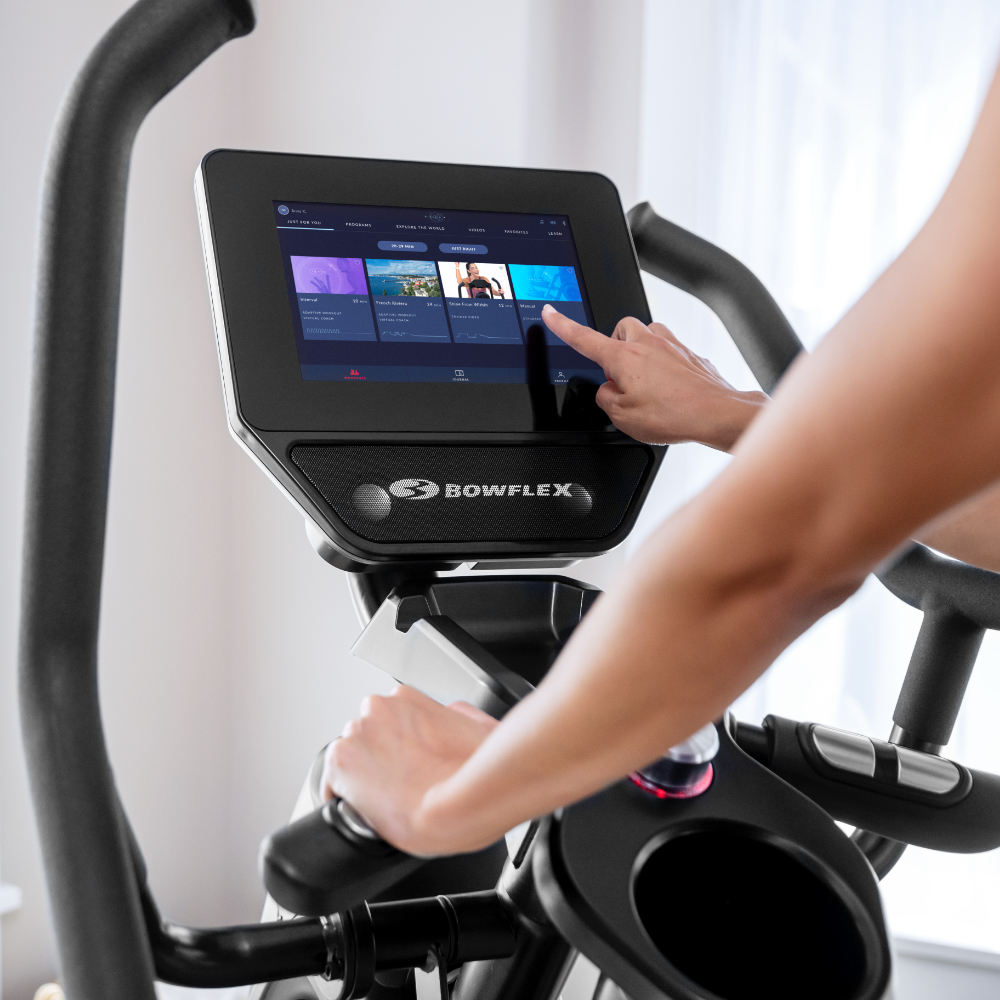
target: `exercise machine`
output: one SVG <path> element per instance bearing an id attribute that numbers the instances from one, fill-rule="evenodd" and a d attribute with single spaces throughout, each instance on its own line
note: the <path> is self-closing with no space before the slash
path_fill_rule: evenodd
<path id="1" fill-rule="evenodd" d="M 21 707 L 27 755 L 66 993 L 70 1000 L 153 999 L 153 979 L 200 987 L 251 984 L 267 1000 L 382 998 L 555 998 L 578 952 L 601 968 L 596 1000 L 704 1000 L 811 995 L 832 1000 L 866 1000 L 887 995 L 892 965 L 877 884 L 909 844 L 961 853 L 1000 846 L 1000 780 L 943 757 L 985 628 L 1000 628 L 1000 577 L 913 547 L 881 576 L 888 589 L 925 614 L 887 740 L 769 716 L 760 727 L 725 717 L 637 774 L 476 854 L 427 860 L 409 857 L 380 840 L 346 802 L 321 803 L 314 765 L 291 823 L 271 836 L 261 850 L 270 920 L 228 928 L 182 927 L 160 916 L 108 762 L 98 702 L 97 640 L 111 436 L 126 178 L 134 135 L 151 107 L 220 45 L 253 29 L 255 14 L 247 0 L 140 0 L 104 37 L 82 70 L 57 124 L 45 185 L 30 442 L 21 641 Z M 346 571 L 364 628 L 355 652 L 441 701 L 462 697 L 498 718 L 537 684 L 598 594 L 592 588 L 552 571 L 617 544 L 627 535 L 664 454 L 614 432 L 593 405 L 593 381 L 546 374 L 557 350 L 535 324 L 525 328 L 526 378 L 509 389 L 477 388 L 478 398 L 512 403 L 483 409 L 482 420 L 517 418 L 515 430 L 436 431 L 430 444 L 359 427 L 339 435 L 320 428 L 294 440 L 261 434 L 240 442 L 305 512 L 316 551 Z M 750 272 L 727 254 L 638 206 L 628 219 L 639 265 L 704 301 L 719 315 L 764 390 L 771 390 L 802 346 L 773 300 Z M 606 333 L 621 310 L 649 319 L 620 206 L 602 236 L 585 211 L 569 205 L 594 325 Z M 520 486 L 515 502 L 552 503 L 544 520 L 496 519 L 488 540 L 467 517 L 463 536 L 444 541 L 427 526 L 439 479 L 390 472 L 402 449 L 420 446 L 462 503 L 472 479 Z M 435 399 L 461 402 L 465 384 L 417 382 L 393 389 L 446 420 Z M 231 403 L 251 397 L 236 346 L 221 355 Z M 332 157 L 300 165 L 303 192 L 328 174 L 358 167 Z M 216 257 L 216 319 L 232 284 Z M 605 204 L 600 181 L 560 177 Z M 393 535 L 393 507 L 405 510 L 411 536 Z M 427 165 L 402 165 L 404 180 L 418 188 Z M 446 571 L 470 560 L 485 572 L 457 578 Z M 349 449 L 368 448 L 369 464 L 348 468 Z M 428 200 L 428 206 L 472 211 L 472 204 Z M 390 168 L 374 162 L 368 168 L 373 183 Z M 213 197 L 210 177 L 200 191 L 207 207 Z M 836 820 L 858 827 L 848 839 Z M 230 423 L 254 422 L 231 410 Z"/>

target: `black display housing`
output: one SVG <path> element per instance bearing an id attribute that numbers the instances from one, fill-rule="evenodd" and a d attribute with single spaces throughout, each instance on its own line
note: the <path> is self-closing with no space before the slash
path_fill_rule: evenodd
<path id="1" fill-rule="evenodd" d="M 312 542 L 328 561 L 351 570 L 397 562 L 449 562 L 523 559 L 564 560 L 601 553 L 619 544 L 630 531 L 665 449 L 638 444 L 615 429 L 594 402 L 595 386 L 586 382 L 554 385 L 530 379 L 528 384 L 406 383 L 302 380 L 273 208 L 275 200 L 369 206 L 556 214 L 569 218 L 595 327 L 608 336 L 623 316 L 651 320 L 628 227 L 615 185 L 597 173 L 520 169 L 217 150 L 205 155 L 195 180 L 230 422 L 233 432 L 319 530 Z M 610 533 L 604 516 L 600 535 L 586 536 L 577 520 L 566 537 L 519 538 L 404 538 L 367 537 L 345 524 L 316 485 L 290 458 L 293 448 L 304 445 L 407 445 L 416 449 L 456 445 L 589 449 L 600 463 L 606 449 L 643 448 L 645 466 Z"/>

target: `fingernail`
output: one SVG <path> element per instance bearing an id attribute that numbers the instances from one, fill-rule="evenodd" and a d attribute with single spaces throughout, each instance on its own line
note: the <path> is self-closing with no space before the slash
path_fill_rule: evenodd
<path id="1" fill-rule="evenodd" d="M 543 307 L 542 312 L 544 312 L 547 310 L 551 311 L 555 311 L 551 304 L 546 303 Z"/>

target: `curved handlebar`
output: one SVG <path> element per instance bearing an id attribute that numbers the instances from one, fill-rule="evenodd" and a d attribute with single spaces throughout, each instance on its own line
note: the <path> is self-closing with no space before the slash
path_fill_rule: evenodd
<path id="1" fill-rule="evenodd" d="M 763 390 L 770 394 L 803 346 L 780 308 L 760 280 L 742 263 L 715 245 L 659 216 L 647 201 L 634 207 L 627 215 L 640 265 L 644 270 L 697 297 L 712 309 L 723 323 Z"/>
<path id="2" fill-rule="evenodd" d="M 896 596 L 912 607 L 925 611 L 936 606 L 947 605 L 981 628 L 1000 630 L 1000 574 L 938 555 L 923 545 L 916 543 L 910 547 L 888 568 L 876 574 L 882 583 Z"/>
<path id="3" fill-rule="evenodd" d="M 34 366 L 29 438 L 20 645 L 20 699 L 26 755 L 50 894 L 66 994 L 77 1000 L 117 997 L 154 1000 L 152 963 L 100 719 L 97 684 L 97 644 L 106 520 L 127 176 L 135 134 L 152 107 L 222 44 L 253 29 L 256 17 L 250 0 L 140 0 L 111 27 L 80 71 L 60 111 L 48 155 L 43 193 Z"/>
<path id="4" fill-rule="evenodd" d="M 894 714 L 893 741 L 939 753 L 950 738 L 986 629 L 1000 629 L 1000 574 L 940 556 L 923 546 L 914 543 L 889 568 L 877 574 L 883 584 L 898 598 L 925 613 Z"/>

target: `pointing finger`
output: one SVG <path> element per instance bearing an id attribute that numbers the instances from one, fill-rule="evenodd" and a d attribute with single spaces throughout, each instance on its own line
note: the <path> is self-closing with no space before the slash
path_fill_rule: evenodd
<path id="1" fill-rule="evenodd" d="M 560 313 L 550 305 L 543 306 L 542 315 L 546 326 L 565 342 L 587 358 L 604 367 L 611 361 L 614 349 L 611 340 L 602 334 L 571 319 Z"/>

